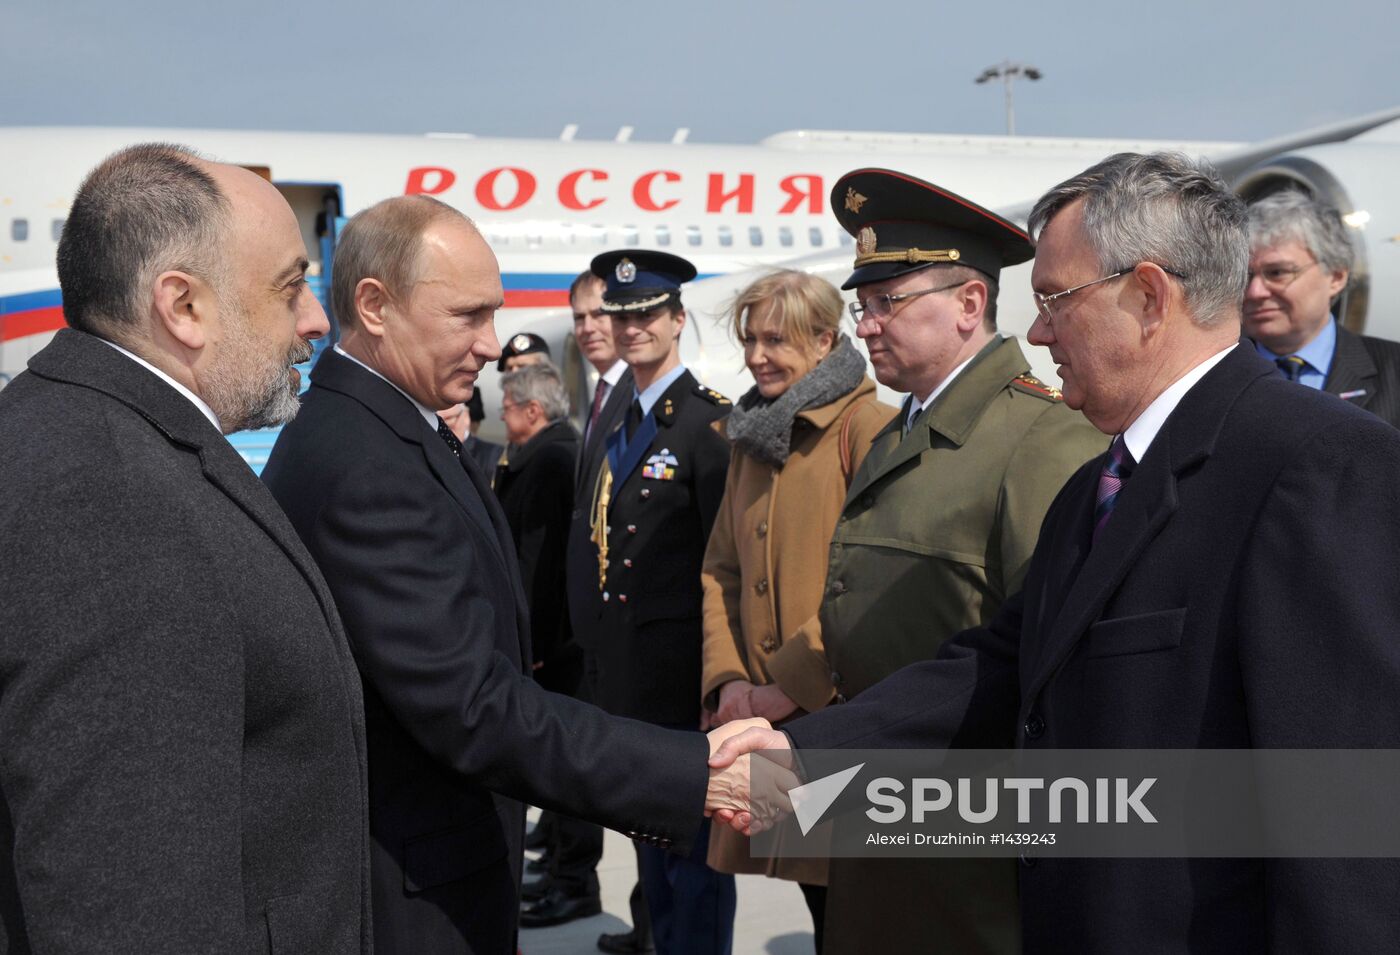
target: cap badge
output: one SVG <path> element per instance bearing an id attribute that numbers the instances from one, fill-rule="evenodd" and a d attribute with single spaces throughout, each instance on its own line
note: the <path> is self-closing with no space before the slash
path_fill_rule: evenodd
<path id="1" fill-rule="evenodd" d="M 859 213 L 862 206 L 868 198 L 856 192 L 853 187 L 848 187 L 845 199 L 845 209 L 853 213 Z"/>
<path id="2" fill-rule="evenodd" d="M 637 267 L 629 258 L 622 258 L 616 266 L 615 274 L 618 281 L 624 284 L 629 284 L 635 281 L 637 273 Z"/>
<path id="3" fill-rule="evenodd" d="M 875 230 L 869 226 L 865 226 L 859 230 L 856 244 L 858 253 L 862 255 L 868 255 L 875 252 L 878 244 Z"/>
<path id="4" fill-rule="evenodd" d="M 522 333 L 515 336 L 511 339 L 510 344 L 511 350 L 517 353 L 521 353 L 530 348 L 531 341 L 528 335 Z"/>

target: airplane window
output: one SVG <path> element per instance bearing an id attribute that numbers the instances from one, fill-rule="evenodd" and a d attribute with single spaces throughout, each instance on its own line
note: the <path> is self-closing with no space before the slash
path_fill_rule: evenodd
<path id="1" fill-rule="evenodd" d="M 783 226 L 779 228 L 778 234 L 780 245 L 787 247 L 791 247 L 794 241 L 792 231 L 790 227 Z"/>
<path id="2" fill-rule="evenodd" d="M 733 236 L 731 228 L 728 226 L 722 225 L 718 227 L 718 241 L 720 246 L 728 247 L 733 245 Z"/>
<path id="3" fill-rule="evenodd" d="M 763 236 L 762 229 L 757 226 L 751 226 L 748 231 L 749 240 L 750 246 L 762 246 L 763 242 Z"/>
<path id="4" fill-rule="evenodd" d="M 658 246 L 663 247 L 671 245 L 671 235 L 668 226 L 660 225 L 655 228 L 655 241 Z"/>
<path id="5" fill-rule="evenodd" d="M 66 220 L 62 218 L 52 219 L 51 228 L 52 241 L 57 242 L 61 240 L 63 228 Z"/>
<path id="6" fill-rule="evenodd" d="M 639 230 L 634 226 L 629 225 L 624 227 L 623 234 L 622 245 L 630 247 L 638 245 L 640 241 L 640 237 Z"/>
<path id="7" fill-rule="evenodd" d="M 824 243 L 824 236 L 820 227 L 813 226 L 809 230 L 809 243 L 814 247 L 821 247 Z"/>
<path id="8" fill-rule="evenodd" d="M 596 224 L 590 229 L 593 242 L 597 245 L 603 246 L 607 245 L 607 234 L 605 226 Z"/>
<path id="9" fill-rule="evenodd" d="M 537 249 L 541 247 L 543 243 L 542 236 L 538 233 L 527 235 L 527 247 L 531 249 Z"/>
<path id="10" fill-rule="evenodd" d="M 850 246 L 854 243 L 851 237 L 847 232 L 841 231 L 838 236 L 839 244 L 842 246 Z"/>
<path id="11" fill-rule="evenodd" d="M 28 220 L 24 218 L 16 218 L 12 220 L 11 231 L 12 240 L 16 242 L 26 241 L 28 237 Z"/>
<path id="12" fill-rule="evenodd" d="M 697 246 L 701 245 L 702 239 L 701 230 L 699 226 L 692 225 L 686 227 L 687 241 L 690 246 Z"/>

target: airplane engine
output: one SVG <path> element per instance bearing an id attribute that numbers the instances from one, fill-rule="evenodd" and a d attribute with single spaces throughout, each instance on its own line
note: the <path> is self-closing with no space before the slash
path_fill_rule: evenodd
<path id="1" fill-rule="evenodd" d="M 1340 210 L 1353 236 L 1356 256 L 1349 283 L 1337 308 L 1343 324 L 1351 330 L 1379 337 L 1400 340 L 1400 185 L 1393 172 L 1400 167 L 1400 123 L 1393 122 L 1348 142 L 1315 146 L 1288 152 L 1256 164 L 1237 177 L 1234 183 L 1237 193 L 1249 202 L 1283 189 L 1301 189 L 1313 197 Z"/>

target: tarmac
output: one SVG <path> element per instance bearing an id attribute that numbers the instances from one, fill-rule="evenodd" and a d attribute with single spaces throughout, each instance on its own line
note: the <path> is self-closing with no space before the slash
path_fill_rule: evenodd
<path id="1" fill-rule="evenodd" d="M 810 916 L 797 884 L 753 874 L 736 876 L 737 906 L 733 955 L 811 955 L 814 951 Z M 604 855 L 598 868 L 603 914 L 544 929 L 521 929 L 520 944 L 522 955 L 597 955 L 596 940 L 600 934 L 624 932 L 631 928 L 628 898 L 636 879 L 635 853 L 630 839 L 610 830 L 605 831 Z M 539 813 L 530 812 L 531 825 Z"/>

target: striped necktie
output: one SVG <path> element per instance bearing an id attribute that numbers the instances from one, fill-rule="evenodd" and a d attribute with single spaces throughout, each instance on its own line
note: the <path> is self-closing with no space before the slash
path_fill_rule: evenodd
<path id="1" fill-rule="evenodd" d="M 1109 450 L 1107 458 L 1099 480 L 1094 517 L 1094 524 L 1091 543 L 1095 543 L 1111 515 L 1123 486 L 1130 476 L 1135 463 L 1131 454 L 1128 450 L 1122 435 L 1118 435 L 1114 440 Z"/>
<path id="2" fill-rule="evenodd" d="M 1298 381 L 1307 365 L 1306 360 L 1297 355 L 1293 355 L 1276 359 L 1276 364 L 1285 376 L 1291 381 Z"/>

